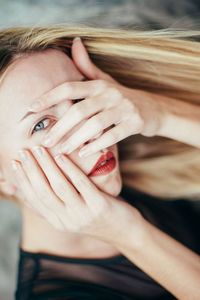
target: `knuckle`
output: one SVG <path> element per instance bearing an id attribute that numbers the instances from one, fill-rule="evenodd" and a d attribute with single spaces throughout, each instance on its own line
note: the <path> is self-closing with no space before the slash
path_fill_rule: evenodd
<path id="1" fill-rule="evenodd" d="M 103 90 L 104 89 L 108 86 L 108 82 L 106 80 L 102 79 L 98 79 L 97 82 L 98 89 Z"/>
<path id="2" fill-rule="evenodd" d="M 61 180 L 62 181 L 57 181 L 56 183 L 56 187 L 55 187 L 58 194 L 61 195 L 65 194 L 66 192 L 66 183 Z"/>
<path id="3" fill-rule="evenodd" d="M 122 135 L 125 134 L 130 135 L 128 134 L 133 132 L 133 127 L 135 130 L 135 125 L 132 125 L 132 123 L 130 123 L 130 121 L 125 120 L 127 121 L 123 122 L 122 127 L 122 131 L 123 131 Z"/>
<path id="4" fill-rule="evenodd" d="M 77 104 L 78 105 L 74 105 L 72 106 L 72 110 L 73 114 L 75 114 L 78 119 L 80 119 L 84 116 L 84 112 L 82 108 L 82 106 L 81 106 Z"/>
<path id="5" fill-rule="evenodd" d="M 145 125 L 145 121 L 141 118 L 140 117 L 139 125 L 139 129 L 142 131 L 144 129 Z"/>
<path id="6" fill-rule="evenodd" d="M 88 122 L 92 123 L 92 126 L 95 127 L 96 130 L 100 131 L 101 130 L 103 125 L 102 122 L 102 121 L 99 117 L 95 116 L 91 118 Z"/>
<path id="7" fill-rule="evenodd" d="M 114 87 L 112 86 L 108 88 L 108 91 L 112 96 L 113 97 L 119 98 L 122 97 L 122 93 L 117 89 Z"/>
<path id="8" fill-rule="evenodd" d="M 133 110 L 135 113 L 136 107 L 135 106 L 128 98 L 124 98 L 123 105 L 127 110 L 132 112 Z"/>
<path id="9" fill-rule="evenodd" d="M 63 82 L 62 88 L 64 95 L 66 93 L 67 94 L 71 92 L 72 90 L 72 85 L 71 87 L 72 83 L 66 82 L 64 84 Z M 73 89 L 73 91 L 75 87 L 74 85 Z"/>
<path id="10" fill-rule="evenodd" d="M 40 105 L 41 108 L 45 107 L 46 105 L 47 107 L 48 101 L 48 97 L 45 95 L 41 97 L 38 101 Z"/>
<path id="11" fill-rule="evenodd" d="M 118 133 L 115 131 L 114 131 L 110 133 L 110 138 L 112 142 L 116 141 L 118 138 Z"/>
<path id="12" fill-rule="evenodd" d="M 133 117 L 134 128 L 137 127 L 137 130 L 141 131 L 141 129 L 142 131 L 145 125 L 145 123 L 143 119 L 138 115 L 137 114 L 137 119 L 134 119 Z"/>
<path id="13" fill-rule="evenodd" d="M 78 176 L 75 176 L 74 179 L 76 185 L 79 186 L 87 186 L 88 185 L 88 181 L 87 183 L 84 177 L 85 176 L 80 176 L 82 175 Z"/>
<path id="14" fill-rule="evenodd" d="M 136 117 L 137 117 L 138 125 L 139 126 L 141 127 L 144 126 L 145 122 L 143 118 L 142 118 L 140 114 L 137 114 Z"/>

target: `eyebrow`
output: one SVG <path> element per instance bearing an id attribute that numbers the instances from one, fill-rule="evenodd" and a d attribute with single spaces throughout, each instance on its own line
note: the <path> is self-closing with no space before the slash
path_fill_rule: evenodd
<path id="1" fill-rule="evenodd" d="M 38 112 L 34 112 L 30 111 L 24 115 L 19 121 L 20 122 L 29 116 L 32 115 L 38 114 Z M 81 81 L 87 81 L 87 77 L 86 79 L 85 77 L 80 80 Z"/>

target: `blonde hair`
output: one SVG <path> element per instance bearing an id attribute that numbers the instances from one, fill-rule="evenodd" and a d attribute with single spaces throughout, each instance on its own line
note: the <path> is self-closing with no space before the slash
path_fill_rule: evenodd
<path id="1" fill-rule="evenodd" d="M 164 29 L 160 30 L 132 30 L 102 28 L 83 25 L 73 26 L 61 24 L 56 25 L 31 27 L 24 26 L 2 29 L 0 33 L 0 78 L 4 77 L 7 69 L 17 57 L 49 48 L 61 50 L 71 57 L 70 51 L 73 38 L 77 36 L 81 37 L 92 61 L 101 69 L 125 86 L 168 96 L 198 105 L 200 104 L 200 85 L 199 81 L 200 75 L 200 49 L 198 40 L 200 31 L 196 30 L 185 31 Z M 196 199 L 200 198 L 200 150 L 180 142 L 159 136 L 147 137 L 138 134 L 129 137 L 118 143 L 119 151 L 120 168 L 123 184 L 155 196 L 166 199 L 179 198 Z M 12 200 L 16 199 L 0 193 L 0 197 Z"/>

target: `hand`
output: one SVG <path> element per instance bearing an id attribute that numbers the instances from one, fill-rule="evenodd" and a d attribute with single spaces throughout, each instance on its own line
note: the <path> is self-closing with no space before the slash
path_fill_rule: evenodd
<path id="1" fill-rule="evenodd" d="M 33 147 L 32 153 L 24 149 L 23 153 L 26 153 L 26 159 L 20 158 L 19 162 L 14 161 L 17 165 L 17 169 L 16 178 L 20 189 L 23 194 L 23 200 L 36 211 L 52 225 L 59 230 L 64 231 L 69 231 L 77 233 L 87 234 L 111 243 L 115 244 L 119 243 L 119 238 L 125 236 L 125 232 L 130 229 L 130 222 L 134 231 L 134 226 L 141 218 L 140 212 L 126 202 L 116 197 L 111 196 L 99 190 L 85 174 L 66 156 L 62 155 L 54 159 L 44 147 Z M 38 148 L 41 152 L 37 153 Z"/>
<path id="2" fill-rule="evenodd" d="M 158 106 L 153 99 L 147 96 L 148 94 L 143 91 L 135 90 L 128 88 L 120 84 L 109 75 L 105 73 L 95 66 L 90 59 L 86 49 L 80 41 L 75 41 L 72 47 L 72 54 L 74 61 L 77 66 L 87 77 L 96 79 L 83 82 L 66 82 L 46 93 L 39 100 L 40 107 L 30 110 L 37 111 L 45 109 L 62 101 L 66 100 L 66 98 L 73 100 L 82 98 L 84 100 L 77 104 L 73 104 L 63 116 L 52 128 L 49 132 L 47 138 L 49 137 L 49 143 L 42 143 L 46 147 L 52 147 L 56 145 L 64 135 L 82 120 L 86 120 L 83 126 L 78 130 L 66 141 L 59 148 L 59 152 L 68 154 L 73 151 L 85 142 L 93 140 L 97 137 L 99 138 L 81 149 L 81 153 L 90 154 L 110 146 L 133 134 L 142 134 L 146 136 L 155 136 L 161 124 L 162 111 Z"/>

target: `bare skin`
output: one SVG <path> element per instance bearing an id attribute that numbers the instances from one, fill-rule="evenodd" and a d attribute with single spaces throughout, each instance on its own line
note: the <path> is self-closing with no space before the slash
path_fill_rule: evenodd
<path id="1" fill-rule="evenodd" d="M 2 114 L 1 119 L 3 125 L 0 133 L 3 137 L 2 158 L 2 171 L 4 180 L 1 181 L 1 188 L 9 194 L 16 193 L 19 199 L 23 199 L 22 193 L 17 189 L 11 168 L 7 167 L 11 159 L 19 159 L 18 151 L 24 148 L 30 148 L 41 143 L 43 140 L 46 132 L 54 125 L 56 121 L 60 120 L 66 111 L 72 106 L 73 102 L 69 100 L 63 102 L 55 105 L 37 114 L 40 118 L 29 116 L 19 123 L 19 121 L 29 109 L 30 105 L 34 103 L 37 98 L 41 96 L 46 92 L 65 82 L 76 81 L 80 81 L 83 77 L 71 60 L 62 52 L 50 49 L 42 53 L 36 53 L 27 57 L 21 58 L 16 61 L 11 65 L 1 83 L 1 88 L 0 92 L 2 109 L 1 110 Z M 120 252 L 113 246 L 94 238 L 73 234 L 69 230 L 68 234 L 58 233 L 52 229 L 52 226 L 26 206 L 25 207 L 21 200 L 23 220 L 22 248 L 31 251 L 44 251 L 50 253 L 56 253 L 62 255 L 71 255 L 86 256 L 90 255 L 95 257 L 102 256 L 112 256 Z M 99 189 L 114 196 L 118 195 L 122 186 L 121 178 L 118 161 L 118 157 L 117 142 L 112 145 L 104 148 L 103 151 L 112 150 L 117 160 L 117 166 L 111 175 L 94 177 L 91 179 Z M 87 174 L 101 154 L 100 150 L 86 158 L 78 156 L 80 148 L 85 144 L 83 143 L 68 156 L 74 162 Z M 120 108 L 124 107 L 124 113 L 128 112 L 131 123 L 126 125 L 125 129 L 133 127 L 135 133 L 138 133 L 144 123 L 136 108 L 132 109 L 126 98 L 123 103 L 125 104 L 118 108 L 122 115 L 123 110 Z M 34 126 L 45 119 L 47 114 L 51 116 L 48 128 L 39 132 L 30 133 Z M 85 120 L 83 120 L 71 130 L 70 130 L 60 142 L 64 141 L 80 128 L 81 128 Z M 52 242 L 47 243 L 43 237 L 50 234 Z M 57 149 L 57 145 L 48 149 L 51 154 L 55 153 Z M 16 106 L 15 110 L 9 110 L 13 102 L 13 98 Z M 122 92 L 127 92 L 126 88 L 121 86 Z M 136 113 L 132 119 L 130 112 Z M 118 100 L 122 95 L 117 92 Z M 56 243 L 52 241 L 54 235 Z M 41 232 L 41 237 L 38 236 L 38 232 Z M 110 95 L 112 98 L 113 88 Z M 9 129 L 10 134 L 6 135 Z M 12 85 L 12 90 L 8 89 Z M 89 254 L 89 249 L 91 249 L 91 254 Z M 106 79 L 109 76 L 104 75 Z M 115 81 L 109 78 L 111 82 Z"/>
<path id="2" fill-rule="evenodd" d="M 9 194 L 16 193 L 19 197 L 23 199 L 23 195 L 17 189 L 14 175 L 10 165 L 10 160 L 14 158 L 19 159 L 18 151 L 22 148 L 28 148 L 39 144 L 45 134 L 55 123 L 73 103 L 69 100 L 35 116 L 30 116 L 18 124 L 19 119 L 24 115 L 35 98 L 65 81 L 81 80 L 83 77 L 66 55 L 58 51 L 54 51 L 50 51 L 32 56 L 28 59 L 23 59 L 13 64 L 9 72 L 1 85 L 0 95 L 1 99 L 1 125 L 0 133 L 3 138 L 1 156 L 2 154 L 2 170 L 4 178 L 1 182 L 1 188 Z M 94 238 L 83 236 L 78 234 L 58 232 L 55 228 L 40 216 L 21 202 L 22 214 L 23 222 L 21 247 L 25 250 L 36 252 L 39 251 L 66 256 L 97 257 L 112 256 L 120 252 L 114 246 Z M 93 177 L 92 180 L 99 188 L 116 196 L 121 189 L 121 178 L 118 166 L 112 176 L 98 177 Z M 78 154 L 80 147 L 68 156 L 74 162 L 87 174 L 96 162 L 102 153 L 98 152 L 86 158 L 80 158 Z M 28 132 L 47 115 L 50 116 L 48 123 L 44 126 L 49 128 L 35 131 L 33 135 Z M 117 145 L 113 145 L 104 151 L 112 150 L 116 157 L 118 158 Z M 81 126 L 82 122 L 71 131 L 67 136 L 69 136 Z M 12 106 L 13 101 L 15 101 L 16 110 L 11 110 L 8 108 Z M 56 150 L 53 146 L 49 151 L 52 154 Z M 46 237 L 51 236 L 51 239 L 44 239 L 44 235 Z M 9 86 L 13 86 L 11 90 L 7 91 Z M 48 73 L 48 77 L 43 75 Z"/>
<path id="3" fill-rule="evenodd" d="M 148 222 L 136 215 L 134 209 L 129 213 L 130 208 L 126 210 L 126 214 L 119 219 L 123 222 L 123 226 L 115 224 L 116 228 L 112 227 L 115 232 L 122 228 L 122 230 L 115 241 L 111 240 L 108 243 L 92 237 L 79 236 L 79 233 L 71 233 L 65 228 L 64 232 L 55 232 L 50 225 L 44 219 L 40 219 L 24 206 L 21 202 L 22 208 L 24 226 L 22 240 L 22 248 L 29 251 L 46 252 L 65 256 L 88 257 L 88 253 L 90 251 L 89 257 L 109 257 L 120 253 L 124 253 L 128 257 L 146 272 L 180 299 L 186 299 L 193 293 L 199 297 L 198 284 L 197 280 L 199 272 L 199 257 L 194 253 L 170 237 L 149 224 Z M 27 112 L 28 108 L 35 98 L 65 81 L 81 80 L 80 75 L 68 59 L 66 64 L 66 56 L 54 51 L 48 51 L 48 55 L 45 53 L 34 55 L 22 60 L 18 63 L 14 64 L 1 85 L 0 96 L 2 100 L 0 105 L 2 114 L 0 119 L 2 123 L 0 134 L 2 138 L 2 170 L 1 189 L 5 191 L 9 194 L 18 193 L 19 199 L 23 199 L 23 195 L 16 185 L 15 177 L 12 171 L 8 166 L 11 159 L 18 159 L 18 151 L 23 148 L 31 148 L 41 142 L 43 134 L 30 135 L 30 126 L 33 130 L 33 125 L 37 124 L 39 120 L 21 125 L 17 125 L 22 116 Z M 91 179 L 94 184 L 93 189 L 97 188 L 114 198 L 120 193 L 122 183 L 120 175 L 119 164 L 110 177 L 95 177 Z M 78 155 L 79 148 L 69 155 L 71 161 L 77 164 L 84 174 L 88 174 L 89 171 L 99 157 L 100 153 L 81 159 Z M 68 101 L 59 104 L 51 109 L 54 118 L 62 118 L 63 111 L 73 104 Z M 118 163 L 118 154 L 116 144 L 110 147 L 114 153 Z M 86 176 L 82 188 L 90 189 Z M 169 277 L 168 262 L 174 264 Z M 190 278 L 191 285 L 186 286 L 181 283 Z M 180 278 L 177 280 L 175 286 L 173 278 L 176 274 L 180 274 Z M 16 107 L 15 111 L 9 109 L 13 103 L 14 98 Z M 137 235 L 130 235 L 130 225 Z M 146 240 L 151 247 L 151 251 L 147 251 Z M 50 147 L 49 151 L 52 155 L 56 149 Z M 182 264 L 180 257 L 187 258 Z M 118 214 L 113 214 L 114 219 L 118 219 Z M 175 249 L 174 254 L 167 249 Z M 70 74 L 70 79 L 68 71 L 70 67 L 72 68 Z M 41 234 L 41 239 L 37 237 L 39 231 Z M 71 172 L 70 168 L 66 168 L 66 172 Z M 157 257 L 161 257 L 161 261 L 157 262 Z M 131 219 L 126 223 L 127 216 Z M 43 243 L 44 236 L 48 239 Z M 104 227 L 104 234 L 108 233 Z M 118 211 L 121 211 L 122 205 Z M 8 88 L 12 85 L 12 89 Z M 179 253 L 178 257 L 175 253 Z M 111 229 L 107 227 L 108 231 Z M 48 242 L 52 240 L 55 242 Z"/>

